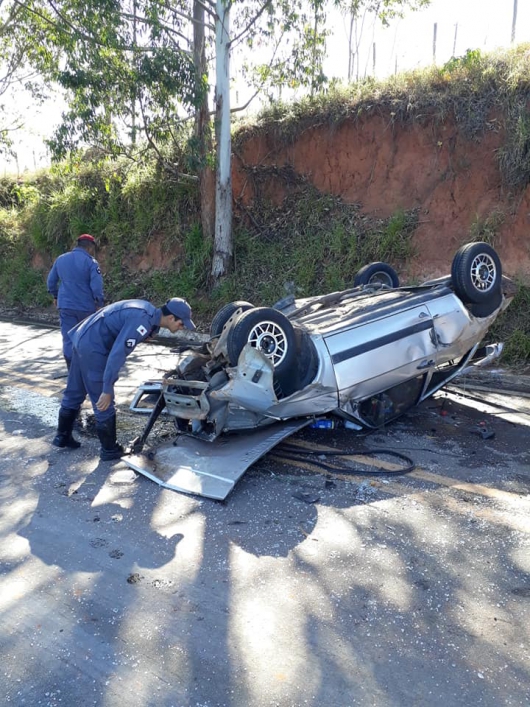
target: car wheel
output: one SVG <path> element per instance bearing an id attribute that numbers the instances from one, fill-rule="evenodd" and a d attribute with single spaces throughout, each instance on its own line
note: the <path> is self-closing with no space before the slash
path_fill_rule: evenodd
<path id="1" fill-rule="evenodd" d="M 454 256 L 451 271 L 452 284 L 455 292 L 463 302 L 477 304 L 488 302 L 492 298 L 497 300 L 502 280 L 502 267 L 499 257 L 494 249 L 488 243 L 479 242 L 467 244 L 461 247 Z"/>
<path id="2" fill-rule="evenodd" d="M 227 304 L 219 310 L 213 318 L 210 327 L 210 336 L 215 337 L 220 335 L 225 325 L 228 321 L 239 308 L 245 311 L 254 308 L 251 303 L 244 301 L 236 301 Z"/>
<path id="3" fill-rule="evenodd" d="M 381 284 L 391 288 L 395 288 L 399 287 L 399 278 L 397 272 L 389 264 L 382 262 L 375 262 L 365 266 L 358 271 L 354 280 L 354 286 L 377 284 Z"/>
<path id="4" fill-rule="evenodd" d="M 271 308 L 261 307 L 244 312 L 231 329 L 227 338 L 227 353 L 231 365 L 236 365 L 240 354 L 244 346 L 248 343 L 263 353 L 273 364 L 276 375 L 280 375 L 292 368 L 296 357 L 295 334 L 291 322 L 280 312 Z"/>

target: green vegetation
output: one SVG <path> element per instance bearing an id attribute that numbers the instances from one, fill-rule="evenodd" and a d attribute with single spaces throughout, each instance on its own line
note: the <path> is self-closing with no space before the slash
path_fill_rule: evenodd
<path id="1" fill-rule="evenodd" d="M 476 218 L 471 225 L 469 237 L 469 241 L 480 241 L 485 242 L 495 248 L 497 244 L 499 230 L 505 221 L 505 214 L 500 210 L 496 210 L 482 219 Z"/>
<path id="2" fill-rule="evenodd" d="M 41 307 L 51 304 L 45 288 L 46 275 L 54 257 L 70 248 L 80 232 L 94 233 L 100 244 L 98 256 L 104 271 L 108 300 L 139 296 L 157 303 L 176 293 L 192 300 L 197 321 L 206 324 L 221 305 L 233 299 L 246 299 L 257 305 L 270 304 L 291 292 L 300 297 L 350 286 L 359 267 L 377 259 L 391 263 L 400 273 L 412 255 L 412 236 L 418 224 L 418 211 L 401 209 L 385 220 L 371 217 L 357 204 L 346 204 L 338 197 L 321 193 L 290 167 L 255 166 L 248 172 L 257 196 L 251 206 L 237 205 L 234 224 L 235 252 L 233 272 L 213 288 L 209 279 L 213 243 L 201 233 L 198 182 L 194 180 L 193 161 L 185 141 L 171 160 L 190 176 L 185 178 L 165 169 L 168 160 L 108 160 L 93 150 L 82 158 L 66 160 L 49 170 L 19 179 L 0 179 L 0 283 L 3 303 L 10 306 Z M 396 76 L 383 83 L 367 81 L 287 106 L 275 104 L 250 126 L 239 128 L 234 141 L 236 151 L 247 137 L 263 130 L 276 141 L 276 149 L 289 143 L 308 127 L 334 124 L 376 113 L 392 123 L 427 122 L 435 127 L 451 118 L 467 136 L 479 140 L 483 131 L 496 130 L 507 136 L 498 154 L 500 168 L 511 197 L 530 181 L 530 124 L 523 106 L 529 98 L 529 47 L 519 47 L 513 51 L 487 57 L 472 51 L 440 68 Z M 515 302 L 495 326 L 491 336 L 507 341 L 505 361 L 517 363 L 530 361 L 530 288 L 522 282 Z M 510 206 L 477 216 L 461 240 L 482 240 L 496 246 Z M 264 196 L 271 178 L 281 189 L 285 199 L 277 206 Z M 150 252 L 155 250 L 157 266 L 144 267 Z"/>
<path id="3" fill-rule="evenodd" d="M 164 241 L 170 243 L 180 238 L 182 228 L 190 225 L 197 216 L 197 196 L 195 187 L 167 176 L 161 177 L 157 172 L 155 163 L 134 170 L 127 161 L 70 162 L 58 164 L 48 172 L 38 175 L 26 184 L 25 190 L 33 196 L 24 201 L 21 216 L 35 246 L 54 256 L 70 247 L 74 239 L 82 232 L 95 233 L 103 245 L 112 246 L 111 259 L 117 259 L 143 252 L 151 239 L 161 235 Z"/>
<path id="4" fill-rule="evenodd" d="M 352 285 L 357 270 L 368 262 L 381 259 L 391 263 L 398 269 L 412 254 L 411 237 L 417 221 L 415 212 L 399 212 L 389 219 L 371 219 L 361 213 L 357 205 L 346 204 L 339 198 L 319 193 L 314 187 L 307 184 L 299 188 L 295 197 L 287 198 L 279 208 L 267 202 L 258 202 L 236 231 L 236 261 L 234 271 L 213 294 L 216 300 L 245 299 L 257 304 L 270 304 L 291 292 L 298 297 L 347 288 Z"/>
<path id="5" fill-rule="evenodd" d="M 80 161 L 59 164 L 50 170 L 15 181 L 5 179 L 0 182 L 0 279 L 4 303 L 11 305 L 45 305 L 50 301 L 45 289 L 45 276 L 52 261 L 60 253 L 71 248 L 77 236 L 84 232 L 92 233 L 97 237 L 105 270 L 108 298 L 113 299 L 128 297 L 165 297 L 167 292 L 177 291 L 190 298 L 204 283 L 204 272 L 208 272 L 209 249 L 203 244 L 197 226 L 198 198 L 196 186 L 157 173 L 156 164 L 134 170 L 128 162 L 99 161 L 94 163 Z M 147 251 L 151 242 L 156 242 L 164 263 L 160 272 L 137 273 L 132 262 Z M 35 259 L 41 264 L 34 270 Z"/>
<path id="6" fill-rule="evenodd" d="M 43 285 L 41 272 L 31 267 L 31 259 L 35 252 L 30 240 L 21 228 L 21 224 L 17 212 L 14 208 L 0 210 L 0 291 L 6 304 L 24 303 L 36 306 L 46 306 L 50 300 Z"/>
<path id="7" fill-rule="evenodd" d="M 258 304 L 269 304 L 292 290 L 301 296 L 350 286 L 357 270 L 369 260 L 384 259 L 399 267 L 411 254 L 410 238 L 416 223 L 416 212 L 399 212 L 387 220 L 370 219 L 360 213 L 358 206 L 345 204 L 339 198 L 321 194 L 312 186 L 299 180 L 296 197 L 278 208 L 267 202 L 257 201 L 236 228 L 236 259 L 233 273 L 211 292 L 208 277 L 212 243 L 201 236 L 197 187 L 189 182 L 181 184 L 152 169 L 132 169 L 124 163 L 99 163 L 79 162 L 60 165 L 16 184 L 0 183 L 0 199 L 4 195 L 0 216 L 0 279 L 5 305 L 42 306 L 49 302 L 45 286 L 46 274 L 55 256 L 70 248 L 79 234 L 85 232 L 93 233 L 99 241 L 99 258 L 104 268 L 107 296 L 112 300 L 130 297 L 141 297 L 158 302 L 175 293 L 193 300 L 198 316 L 208 320 L 227 299 L 247 298 Z M 149 249 L 154 243 L 163 261 L 158 269 L 139 270 L 135 265 Z"/>
<path id="8" fill-rule="evenodd" d="M 508 309 L 494 324 L 489 332 L 489 340 L 504 341 L 506 345 L 503 354 L 503 360 L 510 365 L 517 366 L 528 365 L 530 361 L 530 286 L 518 281 L 518 291 Z"/>

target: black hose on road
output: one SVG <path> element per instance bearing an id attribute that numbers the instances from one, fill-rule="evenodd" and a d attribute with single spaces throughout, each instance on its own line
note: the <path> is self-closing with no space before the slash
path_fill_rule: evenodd
<path id="1" fill-rule="evenodd" d="M 387 449 L 375 449 L 367 451 L 351 450 L 332 451 L 324 450 L 306 450 L 295 445 L 281 444 L 273 450 L 272 454 L 285 459 L 296 461 L 304 461 L 319 468 L 331 473 L 338 472 L 353 475 L 367 476 L 372 475 L 404 475 L 414 470 L 416 465 L 412 459 L 401 453 Z M 406 465 L 395 470 L 389 470 L 383 469 L 371 470 L 355 468 L 345 465 L 351 461 L 343 458 L 360 455 L 375 458 L 383 456 L 393 457 Z M 322 456 L 335 458 L 343 462 L 336 466 L 331 465 L 322 460 Z"/>

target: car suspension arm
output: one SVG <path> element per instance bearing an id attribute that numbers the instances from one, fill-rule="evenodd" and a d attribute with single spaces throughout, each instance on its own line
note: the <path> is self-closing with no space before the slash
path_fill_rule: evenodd
<path id="1" fill-rule="evenodd" d="M 157 401 L 152 411 L 151 412 L 143 432 L 130 443 L 130 450 L 128 450 L 128 454 L 137 454 L 141 453 L 154 424 L 160 415 L 165 406 L 165 401 L 163 392 L 161 392 Z"/>

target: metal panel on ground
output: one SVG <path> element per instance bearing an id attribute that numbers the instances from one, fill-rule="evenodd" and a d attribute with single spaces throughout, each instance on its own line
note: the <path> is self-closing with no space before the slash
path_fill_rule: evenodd
<path id="1" fill-rule="evenodd" d="M 163 444 L 148 453 L 126 456 L 122 459 L 129 467 L 168 489 L 219 500 L 225 499 L 241 477 L 250 466 L 283 440 L 309 424 L 313 420 L 306 418 L 276 423 L 256 431 L 238 435 L 222 436 L 210 442 L 182 435 L 172 443 Z"/>

